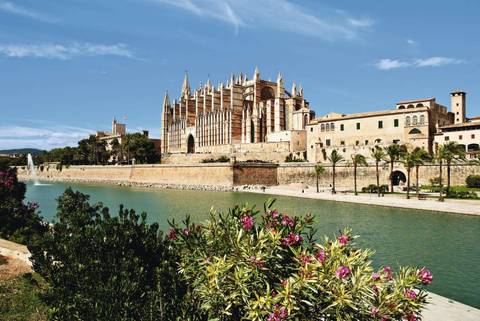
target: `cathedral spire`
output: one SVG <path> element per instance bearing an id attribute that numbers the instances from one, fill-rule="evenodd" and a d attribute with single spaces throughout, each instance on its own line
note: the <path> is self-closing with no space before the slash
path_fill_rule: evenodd
<path id="1" fill-rule="evenodd" d="M 182 96 L 190 96 L 190 86 L 188 77 L 188 73 L 189 72 L 185 71 L 185 74 L 182 87 Z"/>
<path id="2" fill-rule="evenodd" d="M 279 72 L 277 78 L 277 83 L 283 83 L 283 76 L 281 72 Z"/>
<path id="3" fill-rule="evenodd" d="M 300 96 L 304 97 L 303 96 L 303 88 L 300 82 L 299 87 L 299 91 L 298 89 L 299 95 Z"/>
<path id="4" fill-rule="evenodd" d="M 256 66 L 254 71 L 253 80 L 256 81 L 260 80 L 260 73 L 258 67 Z"/>
<path id="5" fill-rule="evenodd" d="M 167 112 L 166 111 L 166 109 L 169 105 L 170 104 L 169 99 L 168 91 L 169 90 L 165 91 L 163 102 L 163 113 Z"/>
<path id="6" fill-rule="evenodd" d="M 297 95 L 297 87 L 295 82 L 294 81 L 292 85 L 292 89 L 291 93 L 292 97 L 296 97 Z"/>

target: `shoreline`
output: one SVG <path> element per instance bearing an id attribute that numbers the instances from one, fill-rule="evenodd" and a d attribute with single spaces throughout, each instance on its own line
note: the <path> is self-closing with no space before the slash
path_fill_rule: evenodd
<path id="1" fill-rule="evenodd" d="M 443 203 L 435 199 L 417 200 L 413 194 L 411 199 L 406 199 L 404 195 L 399 196 L 386 194 L 384 197 L 378 197 L 377 194 L 365 194 L 359 193 L 359 195 L 337 193 L 333 195 L 328 191 L 316 193 L 314 187 L 281 185 L 265 187 L 265 192 L 260 185 L 241 185 L 237 186 L 221 185 L 197 184 L 177 184 L 155 183 L 148 183 L 117 180 L 93 179 L 71 178 L 41 178 L 40 180 L 46 182 L 65 182 L 95 184 L 101 184 L 130 187 L 185 190 L 215 191 L 230 192 L 242 192 L 281 196 L 313 199 L 369 205 L 438 212 L 460 215 L 480 216 L 480 201 L 470 200 L 445 199 Z M 30 177 L 19 176 L 19 180 L 24 181 L 31 181 Z"/>

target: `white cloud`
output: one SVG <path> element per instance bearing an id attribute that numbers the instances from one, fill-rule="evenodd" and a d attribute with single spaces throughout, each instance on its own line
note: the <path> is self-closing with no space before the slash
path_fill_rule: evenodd
<path id="1" fill-rule="evenodd" d="M 406 42 L 407 44 L 412 46 L 417 44 L 417 42 L 411 39 L 407 39 Z"/>
<path id="2" fill-rule="evenodd" d="M 378 69 L 383 70 L 388 70 L 402 68 L 411 67 L 415 68 L 432 67 L 436 67 L 453 64 L 458 64 L 465 63 L 465 61 L 460 59 L 434 56 L 434 57 L 423 58 L 419 58 L 411 60 L 406 60 L 390 59 L 386 58 L 378 61 L 373 65 Z"/>
<path id="3" fill-rule="evenodd" d="M 351 17 L 347 17 L 343 12 L 333 11 L 324 12 L 322 17 L 314 13 L 299 5 L 293 3 L 288 0 L 175 0 L 147 0 L 147 1 L 176 7 L 197 16 L 214 19 L 220 21 L 231 24 L 235 29 L 237 33 L 240 28 L 249 28 L 262 27 L 301 34 L 321 38 L 326 40 L 347 39 L 352 39 L 358 37 L 358 30 L 372 25 L 374 21 L 367 19 L 356 19 Z"/>
<path id="4" fill-rule="evenodd" d="M 42 128 L 18 126 L 0 126 L 0 149 L 25 148 L 30 148 L 49 149 L 68 146 L 76 146 L 78 141 L 87 137 L 91 134 L 96 132 L 93 130 L 69 126 L 58 125 L 47 128 Z"/>
<path id="5" fill-rule="evenodd" d="M 29 57 L 64 60 L 84 56 L 116 56 L 128 58 L 133 58 L 134 55 L 127 45 L 121 43 L 112 45 L 84 43 L 73 43 L 71 44 L 0 44 L 0 56 L 3 56 L 15 58 L 24 58 Z"/>
<path id="6" fill-rule="evenodd" d="M 55 20 L 51 18 L 41 14 L 19 6 L 18 5 L 11 2 L 5 1 L 0 1 L 0 11 L 6 12 L 12 14 L 37 20 L 44 22 L 53 23 L 55 23 Z"/>

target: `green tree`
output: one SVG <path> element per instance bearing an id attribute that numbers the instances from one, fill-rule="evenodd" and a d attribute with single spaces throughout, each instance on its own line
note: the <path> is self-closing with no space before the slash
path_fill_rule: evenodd
<path id="1" fill-rule="evenodd" d="M 416 147 L 412 152 L 414 167 L 415 165 L 416 194 L 418 198 L 419 194 L 419 190 L 420 192 L 419 183 L 419 170 L 420 166 L 424 165 L 426 161 L 427 161 L 431 160 L 431 156 L 429 154 L 425 149 Z"/>
<path id="2" fill-rule="evenodd" d="M 121 206 L 117 216 L 112 217 L 108 209 L 100 204 L 90 205 L 87 195 L 67 189 L 58 200 L 58 208 L 57 219 L 46 235 L 35 245 L 29 247 L 35 271 L 41 275 L 49 284 L 45 299 L 51 310 L 53 320 L 116 320 L 123 321 L 146 320 L 175 320 L 178 313 L 175 308 L 183 301 L 184 286 L 178 279 L 176 254 L 166 243 L 157 223 L 148 224 L 145 212 L 139 215 L 132 210 L 126 210 Z"/>
<path id="3" fill-rule="evenodd" d="M 454 141 L 450 141 L 439 147 L 443 149 L 441 154 L 445 163 L 447 167 L 447 186 L 446 191 L 447 196 L 450 190 L 451 182 L 451 165 L 461 161 L 465 161 L 466 154 L 464 148 Z"/>
<path id="4" fill-rule="evenodd" d="M 352 160 L 354 172 L 354 194 L 357 195 L 358 195 L 357 186 L 357 167 L 360 166 L 368 166 L 365 156 L 364 156 L 361 154 L 353 154 L 352 156 Z"/>
<path id="5" fill-rule="evenodd" d="M 401 156 L 400 160 L 403 164 L 407 171 L 407 189 L 406 198 L 410 200 L 410 196 L 411 176 L 411 172 L 412 168 L 416 165 L 416 156 L 413 152 L 405 151 Z"/>
<path id="6" fill-rule="evenodd" d="M 393 192 L 393 182 L 392 178 L 393 174 L 393 169 L 395 164 L 406 151 L 406 149 L 405 145 L 401 145 L 394 143 L 394 144 L 384 147 L 385 155 L 385 159 L 390 165 L 390 192 L 394 193 Z"/>
<path id="7" fill-rule="evenodd" d="M 334 148 L 330 154 L 327 159 L 331 163 L 332 167 L 332 194 L 335 194 L 336 192 L 335 184 L 336 180 L 336 166 L 342 162 L 344 161 L 344 157 L 336 150 Z"/>
<path id="8" fill-rule="evenodd" d="M 112 140 L 110 144 L 111 149 L 111 153 L 110 153 L 113 158 L 115 163 L 120 163 L 123 156 L 122 153 L 122 146 L 119 142 L 117 138 L 116 138 Z"/>
<path id="9" fill-rule="evenodd" d="M 375 161 L 376 175 L 376 181 L 378 197 L 380 197 L 381 191 L 380 192 L 379 173 L 379 164 L 385 157 L 385 153 L 383 149 L 377 146 L 376 146 L 374 150 L 372 151 L 371 156 L 374 160 Z"/>
<path id="10" fill-rule="evenodd" d="M 133 134 L 126 134 L 123 149 L 127 155 L 127 162 L 130 163 L 133 157 L 136 162 L 141 164 L 144 163 L 157 163 L 161 157 L 155 149 L 154 143 L 149 140 L 146 136 L 141 133 L 135 133 Z"/>
<path id="11" fill-rule="evenodd" d="M 320 164 L 319 163 L 315 164 L 314 168 L 316 176 L 316 192 L 319 193 L 319 176 L 325 172 L 325 168 Z"/>

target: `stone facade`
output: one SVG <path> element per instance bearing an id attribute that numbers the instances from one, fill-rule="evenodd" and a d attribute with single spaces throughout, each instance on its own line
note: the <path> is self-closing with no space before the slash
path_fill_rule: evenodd
<path id="1" fill-rule="evenodd" d="M 243 151 L 248 151 L 250 147 L 256 148 L 250 144 L 288 142 L 289 151 L 305 150 L 306 135 L 303 133 L 308 122 L 314 117 L 314 113 L 310 108 L 308 102 L 304 99 L 303 88 L 297 88 L 294 82 L 291 92 L 285 89 L 283 77 L 280 73 L 275 82 L 261 79 L 257 68 L 251 80 L 242 74 L 238 77 L 233 74 L 227 84 L 220 83 L 216 88 L 212 86 L 210 80 L 204 85 L 191 92 L 187 74 L 183 83 L 180 99 L 171 102 L 167 92 L 164 97 L 162 119 L 162 145 L 163 153 L 169 154 L 176 153 L 215 153 L 220 149 L 230 151 L 231 146 L 242 146 Z"/>

